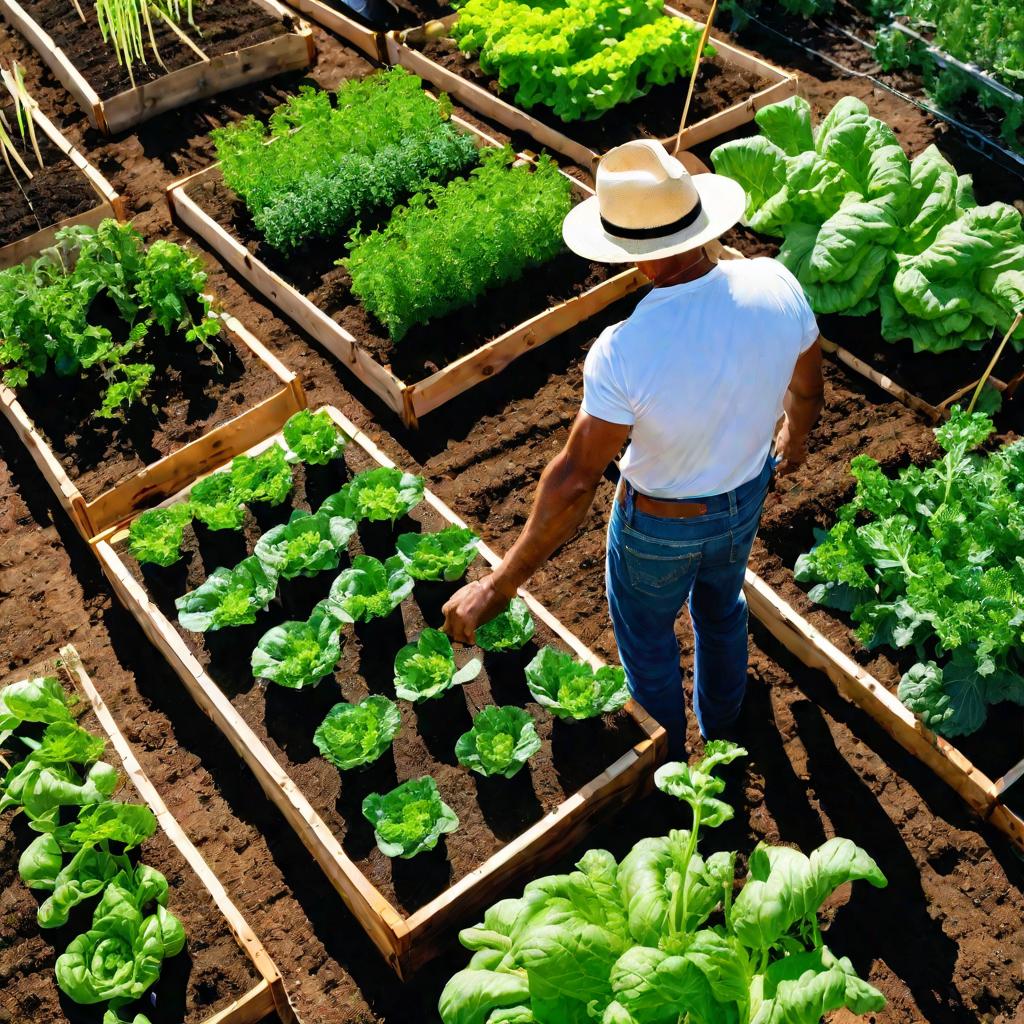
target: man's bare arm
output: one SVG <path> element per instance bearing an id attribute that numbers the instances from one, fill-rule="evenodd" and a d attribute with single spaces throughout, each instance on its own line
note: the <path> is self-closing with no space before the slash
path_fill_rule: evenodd
<path id="1" fill-rule="evenodd" d="M 776 440 L 775 453 L 782 458 L 777 470 L 782 476 L 792 472 L 806 459 L 806 442 L 810 432 L 816 423 L 824 404 L 824 384 L 822 370 L 822 351 L 819 337 L 797 362 L 784 401 L 785 418 Z"/>
<path id="2" fill-rule="evenodd" d="M 445 606 L 445 630 L 456 642 L 473 643 L 477 626 L 488 621 L 505 608 L 520 586 L 564 543 L 575 533 L 588 512 L 603 474 L 625 443 L 630 428 L 598 419 L 579 412 L 565 446 L 545 469 L 540 481 L 529 518 L 520 536 L 493 573 L 460 589 Z"/>

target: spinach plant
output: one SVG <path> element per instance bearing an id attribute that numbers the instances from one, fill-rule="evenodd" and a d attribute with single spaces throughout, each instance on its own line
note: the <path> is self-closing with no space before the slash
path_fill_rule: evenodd
<path id="1" fill-rule="evenodd" d="M 401 721 L 397 706 L 386 697 L 372 694 L 357 704 L 339 703 L 330 710 L 314 735 L 314 742 L 323 757 L 343 771 L 373 762 L 387 750 L 400 729 Z"/>
<path id="2" fill-rule="evenodd" d="M 477 558 L 479 539 L 476 534 L 468 528 L 450 525 L 437 532 L 429 533 L 406 533 L 399 536 L 396 543 L 397 552 L 405 564 L 408 572 L 416 580 L 439 581 L 455 581 L 464 576 L 469 566 Z"/>
<path id="3" fill-rule="evenodd" d="M 491 620 L 478 627 L 475 633 L 475 642 L 482 650 L 494 652 L 521 649 L 533 636 L 537 627 L 525 602 L 518 596 L 511 601 L 508 609 Z"/>
<path id="4" fill-rule="evenodd" d="M 455 750 L 457 758 L 461 764 L 484 776 L 499 775 L 509 779 L 517 774 L 531 757 L 540 750 L 541 744 L 532 716 L 522 708 L 511 706 L 500 707 L 493 706 L 482 709 L 474 718 L 472 728 L 458 739 Z"/>
<path id="5" fill-rule="evenodd" d="M 373 827 L 378 848 L 385 856 L 408 859 L 422 852 L 434 849 L 442 835 L 456 830 L 459 824 L 456 813 L 442 800 L 433 777 L 425 776 L 408 780 L 386 794 L 371 793 L 363 800 L 363 814 Z"/>
<path id="6" fill-rule="evenodd" d="M 438 697 L 451 688 L 472 681 L 483 668 L 479 659 L 471 659 L 459 670 L 456 665 L 453 648 L 449 639 L 442 631 L 427 627 L 421 633 L 416 642 L 411 643 L 400 649 L 395 659 L 395 693 L 401 699 L 417 702 Z"/>
<path id="7" fill-rule="evenodd" d="M 265 610 L 276 592 L 277 582 L 276 574 L 255 556 L 249 556 L 233 568 L 219 567 L 196 589 L 176 599 L 175 604 L 182 627 L 195 632 L 213 631 L 226 627 L 255 624 L 258 612 Z"/>
<path id="8" fill-rule="evenodd" d="M 624 671 L 621 667 L 606 665 L 597 669 L 551 647 L 544 647 L 531 661 L 525 671 L 530 693 L 536 701 L 557 717 L 570 720 L 580 720 L 619 710 L 629 698 Z"/>

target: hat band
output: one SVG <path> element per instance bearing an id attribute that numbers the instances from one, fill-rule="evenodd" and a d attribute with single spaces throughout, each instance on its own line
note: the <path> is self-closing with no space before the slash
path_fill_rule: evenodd
<path id="1" fill-rule="evenodd" d="M 666 237 L 691 226 L 699 217 L 702 211 L 702 203 L 699 197 L 693 209 L 682 217 L 671 223 L 648 228 L 629 228 L 617 225 L 600 216 L 600 221 L 606 233 L 621 238 L 642 240 Z"/>

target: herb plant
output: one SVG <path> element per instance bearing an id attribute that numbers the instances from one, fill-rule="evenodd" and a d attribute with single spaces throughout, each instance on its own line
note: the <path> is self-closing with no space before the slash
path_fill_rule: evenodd
<path id="1" fill-rule="evenodd" d="M 521 598 L 514 597 L 507 610 L 476 629 L 475 636 L 476 645 L 485 651 L 495 652 L 521 649 L 533 636 L 537 627 L 526 604 Z"/>
<path id="2" fill-rule="evenodd" d="M 358 521 L 367 520 L 373 522 L 388 521 L 392 523 L 408 513 L 422 501 L 424 493 L 424 481 L 422 477 L 389 467 L 378 467 L 358 474 L 338 492 L 324 500 L 319 511 L 342 516 Z"/>
<path id="3" fill-rule="evenodd" d="M 541 744 L 533 719 L 526 710 L 513 706 L 501 707 L 492 706 L 483 709 L 473 718 L 473 727 L 458 739 L 455 750 L 459 763 L 484 776 L 500 775 L 510 779 L 520 771 L 530 757 L 540 750 Z"/>
<path id="4" fill-rule="evenodd" d="M 299 575 L 313 576 L 320 572 L 337 568 L 348 541 L 357 527 L 352 520 L 320 513 L 315 515 L 296 509 L 287 523 L 272 528 L 262 535 L 255 545 L 254 553 L 269 574 L 282 579 L 291 579 Z"/>
<path id="5" fill-rule="evenodd" d="M 181 559 L 184 529 L 193 516 L 191 505 L 187 502 L 179 502 L 171 506 L 146 510 L 130 524 L 128 545 L 130 554 L 140 563 L 167 567 Z"/>
<path id="6" fill-rule="evenodd" d="M 238 455 L 231 461 L 230 478 L 234 492 L 243 503 L 266 503 L 272 506 L 280 505 L 290 494 L 293 486 L 292 473 L 283 448 L 275 444 L 256 456 Z"/>
<path id="7" fill-rule="evenodd" d="M 302 409 L 291 416 L 283 426 L 282 433 L 288 449 L 287 458 L 289 462 L 301 462 L 308 465 L 325 465 L 342 456 L 347 440 L 343 432 L 339 430 L 324 409 L 313 412 L 308 409 Z"/>
<path id="8" fill-rule="evenodd" d="M 606 665 L 596 669 L 550 647 L 544 647 L 531 661 L 525 671 L 530 692 L 535 700 L 558 718 L 573 720 L 587 719 L 623 708 L 629 696 L 622 667 Z"/>
<path id="9" fill-rule="evenodd" d="M 362 807 L 364 816 L 374 828 L 377 846 L 386 857 L 408 859 L 419 853 L 434 849 L 442 835 L 457 830 L 459 823 L 456 813 L 442 800 L 433 777 L 426 776 L 421 778 L 408 780 L 386 794 L 371 793 L 364 799 Z"/>
<path id="10" fill-rule="evenodd" d="M 1024 646 L 1020 637 L 1024 616 L 1024 567 L 1020 560 L 1020 538 L 1024 536 L 1024 508 L 1019 499 L 1024 486 L 1024 441 L 1012 442 L 987 457 L 971 453 L 993 434 L 993 422 L 984 414 L 968 414 L 954 406 L 949 421 L 934 431 L 944 457 L 923 469 L 912 466 L 890 477 L 868 456 L 856 456 L 850 467 L 857 484 L 854 500 L 838 510 L 835 526 L 818 537 L 818 545 L 798 559 L 794 570 L 797 580 L 814 584 L 808 595 L 816 602 L 850 613 L 864 646 L 914 647 L 919 660 L 901 679 L 898 695 L 932 729 L 948 738 L 974 732 L 985 722 L 988 706 L 1007 700 L 1024 705 Z"/>
<path id="11" fill-rule="evenodd" d="M 341 770 L 346 770 L 376 761 L 389 747 L 400 729 L 401 721 L 397 706 L 386 697 L 372 694 L 357 704 L 339 703 L 332 708 L 316 731 L 313 740 L 322 756 Z"/>
<path id="12" fill-rule="evenodd" d="M 326 676 L 333 672 L 341 653 L 340 623 L 326 602 L 321 602 L 314 608 L 308 621 L 289 621 L 270 629 L 261 639 L 252 654 L 251 665 L 253 677 L 267 679 L 290 689 L 301 689 L 316 685 Z"/>
<path id="13" fill-rule="evenodd" d="M 442 1024 L 496 1024 L 500 1021 L 595 1022 L 602 1024 L 723 1024 L 814 1024 L 830 1011 L 843 1008 L 859 1014 L 878 1011 L 886 1004 L 883 995 L 858 977 L 849 959 L 836 957 L 823 942 L 816 914 L 823 901 L 841 884 L 862 878 L 878 888 L 887 882 L 872 858 L 847 839 L 831 839 L 808 857 L 796 850 L 759 845 L 751 855 L 746 883 L 734 899 L 736 853 L 721 851 L 704 858 L 697 849 L 702 828 L 714 827 L 729 817 L 717 797 L 724 785 L 713 772 L 738 751 L 732 744 L 709 744 L 704 759 L 693 767 L 666 765 L 658 772 L 663 781 L 670 779 L 693 809 L 693 827 L 642 840 L 619 862 L 606 850 L 588 850 L 572 873 L 541 878 L 528 884 L 521 898 L 502 900 L 487 911 L 481 923 L 460 933 L 460 941 L 474 953 L 467 968 L 450 979 L 440 998 Z"/>
<path id="14" fill-rule="evenodd" d="M 350 272 L 352 293 L 386 328 L 396 343 L 413 327 L 474 303 L 490 289 L 517 281 L 528 269 L 543 265 L 563 251 L 561 224 L 572 205 L 570 183 L 549 157 L 541 157 L 536 166 L 511 166 L 515 156 L 509 147 L 483 151 L 479 165 L 470 175 L 416 194 L 405 207 L 397 208 L 384 228 L 353 240 L 347 257 L 337 261 Z"/>
<path id="15" fill-rule="evenodd" d="M 340 621 L 366 621 L 391 614 L 412 591 L 413 581 L 397 556 L 390 557 L 383 563 L 371 556 L 359 555 L 353 559 L 351 568 L 344 570 L 336 579 L 331 588 L 328 601 Z"/>
<path id="16" fill-rule="evenodd" d="M 396 543 L 397 553 L 402 559 L 410 575 L 417 580 L 444 581 L 455 581 L 464 576 L 469 566 L 477 558 L 479 539 L 476 534 L 467 528 L 452 525 L 433 533 L 406 533 L 399 536 Z"/>
<path id="17" fill-rule="evenodd" d="M 276 592 L 277 575 L 255 556 L 249 556 L 233 568 L 219 567 L 196 589 L 176 599 L 175 604 L 182 627 L 195 632 L 213 631 L 226 627 L 255 624 L 258 613 L 266 608 Z"/>
<path id="18" fill-rule="evenodd" d="M 482 667 L 481 662 L 477 659 L 470 660 L 459 670 L 456 665 L 453 648 L 449 639 L 442 631 L 428 627 L 423 630 L 415 643 L 408 644 L 399 651 L 395 659 L 395 692 L 399 698 L 415 702 L 439 697 L 450 688 L 470 681 L 478 675 Z"/>

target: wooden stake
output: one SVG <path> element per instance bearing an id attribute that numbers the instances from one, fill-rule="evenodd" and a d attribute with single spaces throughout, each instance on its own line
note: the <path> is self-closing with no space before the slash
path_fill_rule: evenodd
<path id="1" fill-rule="evenodd" d="M 689 83 L 686 99 L 676 139 L 676 143 L 673 153 L 678 153 L 681 148 L 683 133 L 686 125 L 704 50 L 708 42 L 713 21 L 717 10 L 718 0 L 713 0 L 701 37 Z"/>
<path id="2" fill-rule="evenodd" d="M 984 386 L 1012 335 L 1014 334 L 1024 318 L 1024 308 L 1017 314 L 1010 328 L 1002 340 L 986 369 L 979 381 L 967 409 L 968 414 L 972 413 L 977 401 Z"/>

